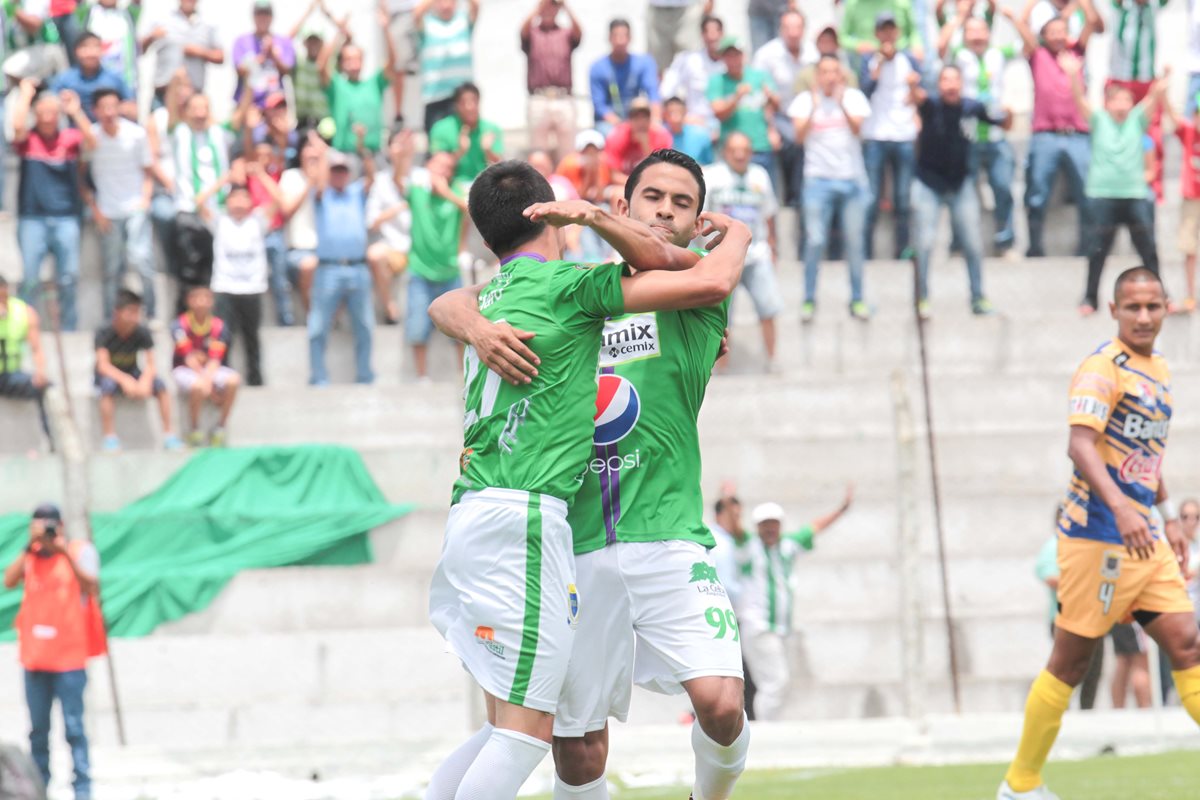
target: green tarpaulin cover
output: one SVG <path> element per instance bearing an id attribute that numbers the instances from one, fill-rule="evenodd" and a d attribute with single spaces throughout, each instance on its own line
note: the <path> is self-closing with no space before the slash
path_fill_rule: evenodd
<path id="1" fill-rule="evenodd" d="M 154 492 L 115 513 L 92 514 L 93 537 L 101 557 L 101 600 L 111 635 L 133 637 L 150 634 L 159 625 L 204 609 L 239 571 L 295 565 L 346 565 L 371 563 L 372 555 L 367 531 L 410 512 L 412 506 L 388 504 L 356 451 L 332 446 L 202 450 Z M 29 513 L 0 515 L 0 564 L 9 565 L 28 541 Z M 0 639 L 13 639 L 12 624 L 21 600 L 21 591 L 0 592 Z"/>

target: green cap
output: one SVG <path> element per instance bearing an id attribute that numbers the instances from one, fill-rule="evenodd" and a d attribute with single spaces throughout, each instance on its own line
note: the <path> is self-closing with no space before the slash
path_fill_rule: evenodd
<path id="1" fill-rule="evenodd" d="M 740 52 L 744 52 L 743 48 L 738 38 L 733 35 L 725 35 L 720 41 L 718 45 L 718 51 L 723 54 L 730 49 L 735 49 Z"/>

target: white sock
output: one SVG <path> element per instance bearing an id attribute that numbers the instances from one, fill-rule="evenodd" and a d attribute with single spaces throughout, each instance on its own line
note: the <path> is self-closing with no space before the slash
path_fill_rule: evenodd
<path id="1" fill-rule="evenodd" d="M 571 786 L 562 781 L 561 777 L 556 775 L 553 800 L 609 800 L 606 774 L 592 782 L 581 786 Z"/>
<path id="2" fill-rule="evenodd" d="M 704 733 L 698 721 L 692 724 L 692 742 L 695 758 L 696 779 L 693 792 L 694 800 L 728 800 L 737 780 L 745 767 L 750 737 L 749 721 L 744 719 L 742 730 L 733 743 L 727 747 L 720 745 Z"/>
<path id="3" fill-rule="evenodd" d="M 453 800 L 516 800 L 520 788 L 551 749 L 551 744 L 515 731 L 497 728 L 493 730 L 488 740 L 464 776 Z"/>
<path id="4" fill-rule="evenodd" d="M 425 800 L 452 800 L 465 774 L 488 740 L 493 730 L 491 723 L 485 722 L 482 728 L 450 754 L 439 766 L 433 775 L 424 796 Z"/>

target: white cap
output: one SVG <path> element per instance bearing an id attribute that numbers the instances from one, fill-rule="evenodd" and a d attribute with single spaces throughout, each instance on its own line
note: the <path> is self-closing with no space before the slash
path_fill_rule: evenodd
<path id="1" fill-rule="evenodd" d="M 782 522 L 784 518 L 784 512 L 782 507 L 778 503 L 770 502 L 757 505 L 752 512 L 752 520 L 756 524 L 771 520 L 774 520 Z"/>
<path id="2" fill-rule="evenodd" d="M 598 131 L 594 129 L 580 131 L 575 138 L 575 150 L 580 153 L 589 145 L 595 146 L 598 150 L 604 150 L 606 142 L 604 136 Z"/>

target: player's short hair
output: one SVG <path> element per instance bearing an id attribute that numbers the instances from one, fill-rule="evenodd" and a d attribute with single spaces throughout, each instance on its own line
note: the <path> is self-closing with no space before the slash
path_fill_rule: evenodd
<path id="1" fill-rule="evenodd" d="M 627 31 L 631 30 L 630 22 L 623 18 L 615 18 L 610 21 L 609 30 L 610 36 L 617 28 L 623 28 Z"/>
<path id="2" fill-rule="evenodd" d="M 477 85 L 472 82 L 468 81 L 457 86 L 454 90 L 451 97 L 453 103 L 457 104 L 462 97 L 467 94 L 473 94 L 478 100 L 480 97 L 480 90 Z"/>
<path id="3" fill-rule="evenodd" d="M 699 193 L 697 208 L 703 210 L 706 196 L 706 185 L 702 169 L 694 159 L 683 153 L 673 149 L 660 149 L 654 151 L 637 165 L 629 176 L 625 184 L 624 195 L 627 203 L 631 202 L 635 191 L 644 171 L 651 166 L 662 163 L 668 164 L 682 168 L 688 171 L 696 181 Z"/>
<path id="4" fill-rule="evenodd" d="M 724 24 L 722 19 L 714 15 L 707 15 L 702 18 L 700 25 L 700 30 L 703 31 L 711 24 L 716 24 L 721 31 L 724 31 Z"/>
<path id="5" fill-rule="evenodd" d="M 490 250 L 499 257 L 512 252 L 518 247 L 537 238 L 545 230 L 545 222 L 532 222 L 523 215 L 524 210 L 534 204 L 555 201 L 554 192 L 544 177 L 525 161 L 508 160 L 490 166 L 472 183 L 468 201 L 470 216 Z"/>
<path id="6" fill-rule="evenodd" d="M 105 87 L 97 90 L 92 97 L 92 104 L 93 108 L 98 105 L 103 98 L 111 96 L 117 98 L 120 102 L 120 94 L 116 89 L 109 87 Z"/>
<path id="7" fill-rule="evenodd" d="M 144 303 L 140 294 L 128 289 L 120 289 L 117 294 L 115 302 L 115 309 L 118 311 L 131 306 L 140 306 Z"/>
<path id="8" fill-rule="evenodd" d="M 741 500 L 735 496 L 718 499 L 714 505 L 714 512 L 718 514 L 722 513 L 726 508 L 734 505 L 741 506 Z"/>
<path id="9" fill-rule="evenodd" d="M 1126 283 L 1154 282 L 1158 284 L 1165 295 L 1166 291 L 1161 278 L 1157 271 L 1141 264 L 1124 271 L 1115 279 L 1113 293 L 1114 300 L 1119 300 L 1121 290 Z"/>

